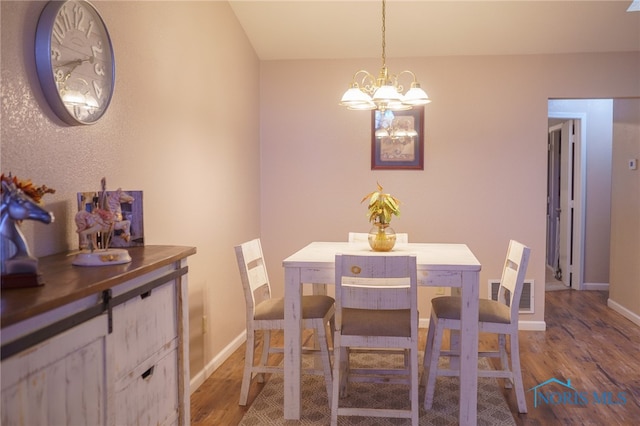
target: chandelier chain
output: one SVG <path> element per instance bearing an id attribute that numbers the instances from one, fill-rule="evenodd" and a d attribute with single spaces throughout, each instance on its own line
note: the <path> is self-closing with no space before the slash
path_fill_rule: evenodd
<path id="1" fill-rule="evenodd" d="M 386 14 L 385 7 L 386 1 L 384 0 L 382 2 L 382 67 L 386 69 L 386 36 L 385 38 L 386 30 Z"/>

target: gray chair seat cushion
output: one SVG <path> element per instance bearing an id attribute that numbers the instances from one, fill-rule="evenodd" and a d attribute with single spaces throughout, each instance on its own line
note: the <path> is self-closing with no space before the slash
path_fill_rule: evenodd
<path id="1" fill-rule="evenodd" d="M 304 295 L 302 298 L 302 313 L 303 319 L 319 318 L 323 318 L 330 309 L 334 305 L 335 301 L 332 297 L 323 295 Z M 263 302 L 256 306 L 254 320 L 273 320 L 284 319 L 284 298 L 273 298 Z"/>
<path id="2" fill-rule="evenodd" d="M 508 324 L 511 322 L 510 317 L 510 311 L 509 307 L 502 303 L 487 299 L 479 299 L 479 322 L 488 322 Z M 438 318 L 453 319 L 460 319 L 461 303 L 461 298 L 456 296 L 444 296 L 432 299 L 432 307 L 433 311 Z"/>
<path id="3" fill-rule="evenodd" d="M 394 336 L 411 337 L 411 310 L 378 310 L 360 309 L 344 308 L 342 312 L 342 335 L 379 336 Z"/>

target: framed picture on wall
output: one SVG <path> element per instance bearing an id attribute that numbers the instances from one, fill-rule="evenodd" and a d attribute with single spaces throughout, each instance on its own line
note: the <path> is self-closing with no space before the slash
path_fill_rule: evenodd
<path id="1" fill-rule="evenodd" d="M 376 110 L 372 111 L 371 152 L 371 170 L 383 169 L 398 170 L 407 169 L 424 170 L 424 138 L 423 133 L 424 107 L 416 107 L 410 110 L 402 111 L 393 111 L 387 110 L 383 112 Z"/>
<path id="2" fill-rule="evenodd" d="M 118 248 L 144 246 L 143 205 L 143 191 L 124 191 L 119 189 L 115 191 L 107 191 L 104 195 L 102 191 L 84 192 L 77 192 L 78 212 L 76 222 L 77 230 L 85 229 L 95 225 L 100 219 L 100 210 L 109 210 L 113 215 L 113 231 L 109 241 L 109 247 Z M 80 246 L 82 248 L 87 245 L 86 236 L 79 232 Z"/>

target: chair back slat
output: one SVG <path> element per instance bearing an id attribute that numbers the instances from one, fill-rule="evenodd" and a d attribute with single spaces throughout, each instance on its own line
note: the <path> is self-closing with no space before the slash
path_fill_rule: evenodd
<path id="1" fill-rule="evenodd" d="M 269 284 L 269 282 L 265 265 L 263 259 L 260 259 L 247 265 L 248 271 L 249 283 L 251 287 L 252 291 L 254 291 L 258 288 L 266 284 Z"/>
<path id="2" fill-rule="evenodd" d="M 342 308 L 394 310 L 399 309 L 411 309 L 411 285 L 409 277 L 394 278 L 344 277 L 342 281 Z"/>
<path id="3" fill-rule="evenodd" d="M 530 248 L 514 240 L 510 240 L 509 245 L 498 292 L 498 301 L 509 305 L 511 309 L 511 318 L 518 318 L 519 305 L 530 253 Z"/>
<path id="4" fill-rule="evenodd" d="M 268 300 L 271 296 L 271 290 L 269 280 L 261 246 L 260 239 L 255 239 L 239 245 L 235 247 L 237 262 L 245 295 L 245 299 L 248 313 L 253 314 L 256 305 L 265 300 Z"/>

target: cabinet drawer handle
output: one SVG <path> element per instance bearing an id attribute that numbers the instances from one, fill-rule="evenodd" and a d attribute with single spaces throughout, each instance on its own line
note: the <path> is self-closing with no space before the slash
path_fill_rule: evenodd
<path id="1" fill-rule="evenodd" d="M 154 370 L 154 366 L 151 367 L 143 373 L 142 373 L 141 377 L 142 379 L 146 379 L 153 375 Z"/>
<path id="2" fill-rule="evenodd" d="M 150 296 L 151 294 L 151 290 L 145 292 L 140 294 L 140 298 L 143 299 L 144 299 Z"/>

